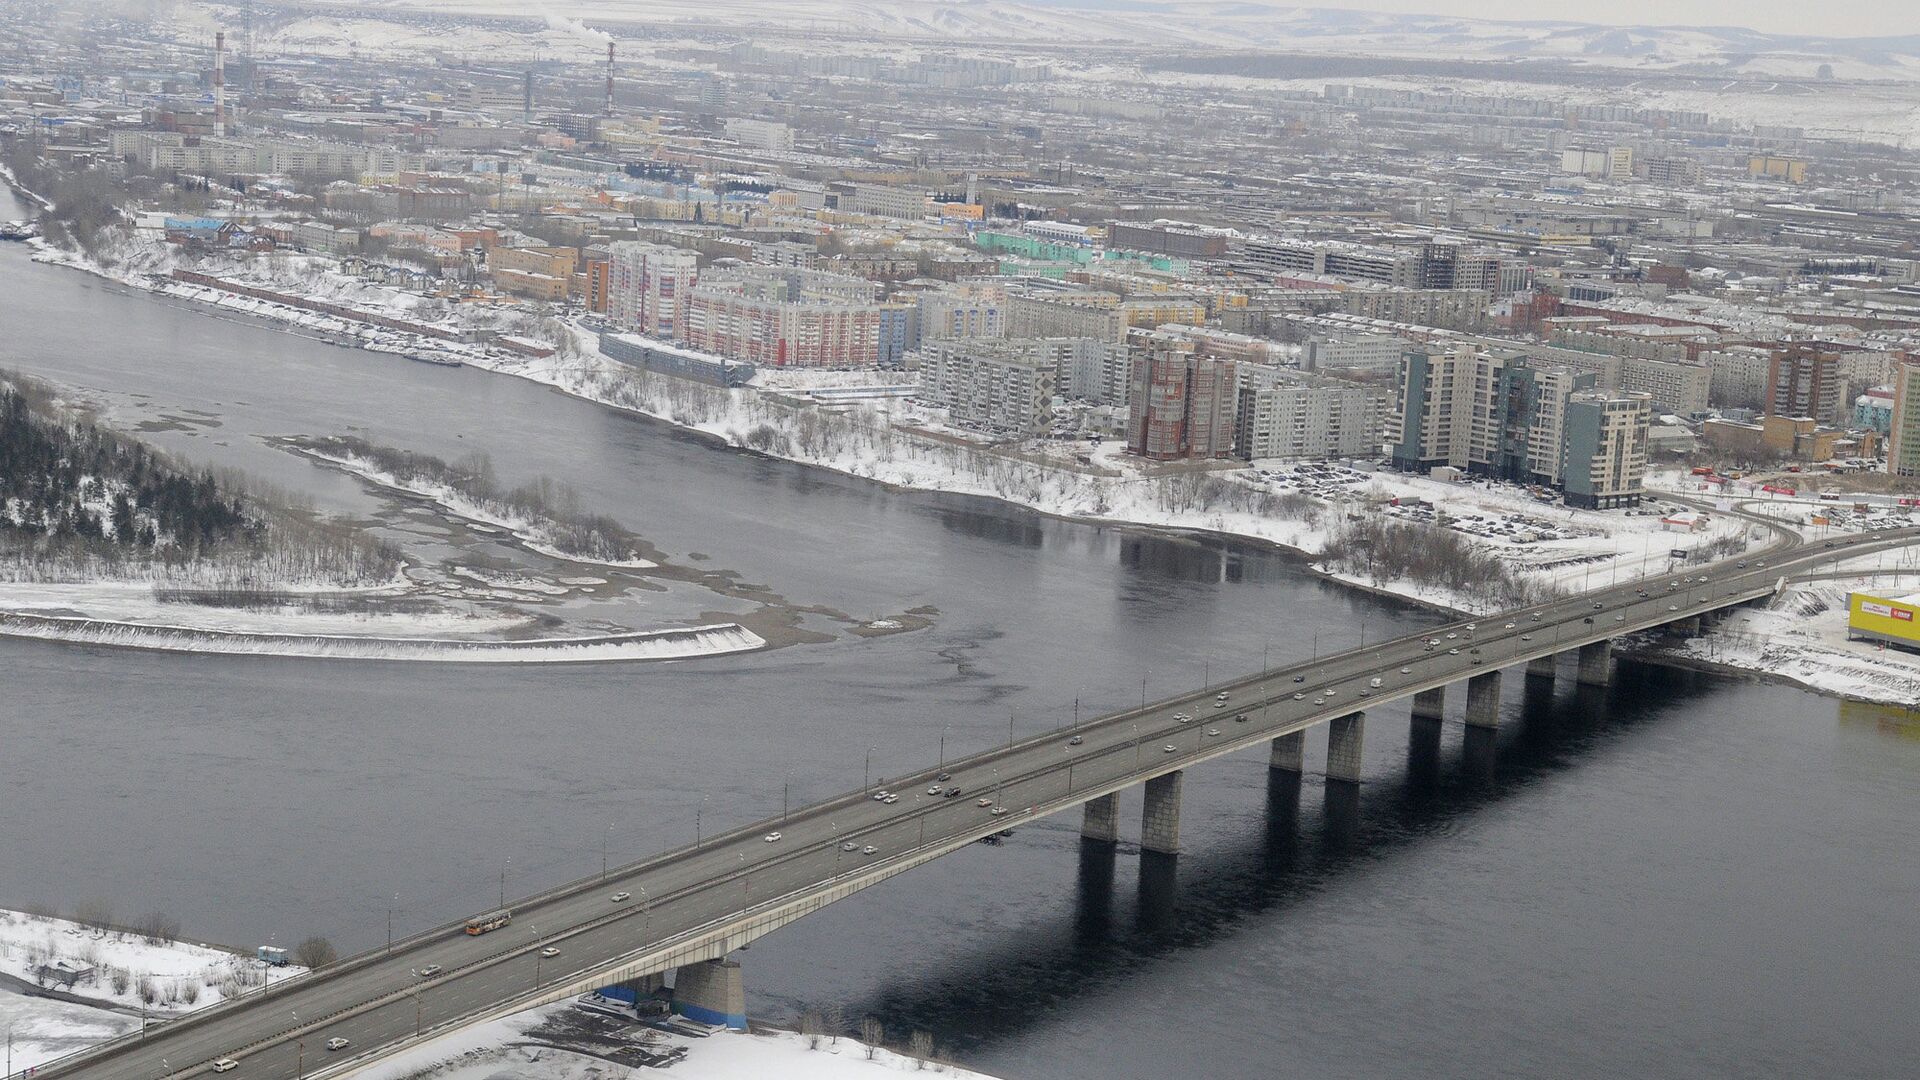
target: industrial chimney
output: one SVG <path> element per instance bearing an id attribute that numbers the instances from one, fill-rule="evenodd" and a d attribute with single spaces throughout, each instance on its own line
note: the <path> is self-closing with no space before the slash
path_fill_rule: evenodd
<path id="1" fill-rule="evenodd" d="M 611 118 L 614 114 L 614 79 L 615 43 L 610 39 L 607 44 L 607 66 L 605 96 L 605 115 Z"/>
<path id="2" fill-rule="evenodd" d="M 214 110 L 214 125 L 215 135 L 223 137 L 227 134 L 224 74 L 224 31 L 216 31 L 216 37 L 213 76 Z"/>

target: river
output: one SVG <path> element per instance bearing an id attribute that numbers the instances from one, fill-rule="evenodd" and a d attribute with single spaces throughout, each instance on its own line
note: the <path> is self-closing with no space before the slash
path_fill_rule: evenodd
<path id="1" fill-rule="evenodd" d="M 685 663 L 508 669 L 176 655 L 0 640 L 0 762 L 8 783 L 0 845 L 0 906 L 107 899 L 122 918 L 162 909 L 213 941 L 286 944 L 319 932 L 350 951 L 417 928 L 582 874 L 760 816 L 859 785 L 868 746 L 878 776 L 1004 739 L 1111 708 L 1217 676 L 1434 622 L 1433 615 L 1324 584 L 1282 552 L 1061 521 L 978 500 L 902 492 L 737 453 L 510 378 L 337 348 L 28 261 L 24 247 L 0 244 L 0 363 L 81 389 L 188 460 L 243 468 L 333 511 L 370 517 L 390 505 L 352 481 L 267 446 L 269 435 L 351 433 L 448 457 L 485 450 L 506 481 L 550 474 L 668 553 L 861 618 L 929 604 L 940 612 L 926 631 Z M 1910 1006 L 1920 992 L 1919 719 L 1778 686 L 1626 662 L 1605 693 L 1509 679 L 1502 730 L 1484 739 L 1449 721 L 1437 746 L 1410 741 L 1404 704 L 1369 716 L 1364 782 L 1355 798 L 1320 783 L 1316 734 L 1301 788 L 1271 777 L 1261 754 L 1243 754 L 1189 775 L 1179 861 L 1082 855 L 1075 818 L 1036 823 L 998 847 L 976 846 L 838 904 L 742 952 L 753 1011 L 778 1020 L 811 1003 L 879 1016 L 896 1035 L 926 1027 L 970 1065 L 1019 1079 L 1186 1076 L 1893 1075 L 1920 1057 Z M 1138 794 L 1123 802 L 1123 834 L 1137 831 Z M 25 212 L 0 195 L 0 220 Z"/>

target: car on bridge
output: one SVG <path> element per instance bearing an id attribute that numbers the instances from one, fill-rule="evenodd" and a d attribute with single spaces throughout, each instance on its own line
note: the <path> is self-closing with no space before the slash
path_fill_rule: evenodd
<path id="1" fill-rule="evenodd" d="M 327 1040 L 324 1047 L 329 1051 L 337 1051 L 347 1048 L 350 1044 L 348 1039 L 341 1037 L 335 1037 Z"/>
<path id="2" fill-rule="evenodd" d="M 869 856 L 877 854 L 878 850 L 875 846 L 867 845 L 861 849 L 863 854 Z"/>
<path id="3" fill-rule="evenodd" d="M 215 1060 L 212 1064 L 212 1072 L 221 1073 L 237 1068 L 239 1063 L 235 1060 L 231 1058 L 221 1058 Z"/>
<path id="4" fill-rule="evenodd" d="M 767 834 L 764 838 L 765 842 L 772 843 L 779 841 L 782 837 L 782 833 L 778 831 L 774 831 Z"/>
<path id="5" fill-rule="evenodd" d="M 1163 753 L 1172 754 L 1177 752 L 1177 747 L 1173 744 L 1166 744 L 1163 748 Z"/>
<path id="6" fill-rule="evenodd" d="M 858 849 L 859 845 L 851 841 L 841 843 L 841 850 L 847 852 L 852 852 Z"/>
<path id="7" fill-rule="evenodd" d="M 1080 735 L 1073 735 L 1068 741 L 1068 745 L 1073 746 L 1083 745 L 1084 741 L 1084 737 Z"/>
<path id="8" fill-rule="evenodd" d="M 430 964 L 417 969 L 415 973 L 418 977 L 431 977 L 436 975 L 443 970 L 442 965 L 434 964 Z"/>
<path id="9" fill-rule="evenodd" d="M 540 957 L 550 959 L 560 955 L 560 949 L 556 947 L 550 946 L 541 950 Z"/>
<path id="10" fill-rule="evenodd" d="M 626 891 L 620 891 L 612 895 L 611 902 L 618 903 L 629 901 L 631 897 L 631 893 Z"/>

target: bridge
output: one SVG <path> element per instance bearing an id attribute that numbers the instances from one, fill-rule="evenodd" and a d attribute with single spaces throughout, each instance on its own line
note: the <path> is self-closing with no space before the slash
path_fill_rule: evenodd
<path id="1" fill-rule="evenodd" d="M 1181 791 L 1189 770 L 1215 758 L 1268 744 L 1272 769 L 1300 771 L 1306 730 L 1325 726 L 1327 780 L 1357 784 L 1368 710 L 1409 697 L 1414 725 L 1437 725 L 1449 688 L 1464 687 L 1466 724 L 1496 727 L 1504 669 L 1524 664 L 1527 677 L 1558 678 L 1564 657 L 1581 684 L 1608 683 L 1614 637 L 1674 624 L 1697 631 L 1702 616 L 1773 597 L 1789 577 L 1920 540 L 1920 529 L 1904 529 L 1804 545 L 1795 536 L 1761 555 L 1618 585 L 1442 627 L 1267 671 L 945 763 L 893 781 L 894 802 L 856 791 L 518 901 L 507 927 L 469 936 L 461 923 L 440 927 L 42 1066 L 48 1080 L 168 1080 L 210 1072 L 216 1058 L 239 1061 L 229 1080 L 301 1080 L 311 1072 L 339 1077 L 452 1030 L 620 982 L 650 987 L 674 970 L 676 1007 L 711 1022 L 743 1023 L 742 976 L 727 954 L 822 907 L 1017 824 L 1082 806 L 1085 841 L 1112 844 L 1119 834 L 1117 792 L 1144 783 L 1141 848 L 1170 855 L 1179 852 Z M 334 1037 L 351 1041 L 340 1053 L 322 1049 Z"/>

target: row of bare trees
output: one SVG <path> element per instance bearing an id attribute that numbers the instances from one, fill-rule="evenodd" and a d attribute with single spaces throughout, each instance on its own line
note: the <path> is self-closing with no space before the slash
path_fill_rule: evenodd
<path id="1" fill-rule="evenodd" d="M 799 1021 L 799 1030 L 809 1049 L 818 1050 L 823 1046 L 836 1047 L 843 1031 L 848 1027 L 845 1010 L 836 1004 L 823 1007 L 810 1007 L 803 1011 Z M 946 1056 L 938 1054 L 932 1033 L 917 1029 L 909 1036 L 904 1053 L 915 1062 L 916 1069 L 925 1069 L 930 1065 L 938 1069 L 952 1066 L 954 1062 Z M 886 1046 L 886 1032 L 881 1020 L 867 1015 L 858 1024 L 858 1037 L 866 1058 L 873 1061 Z"/>

